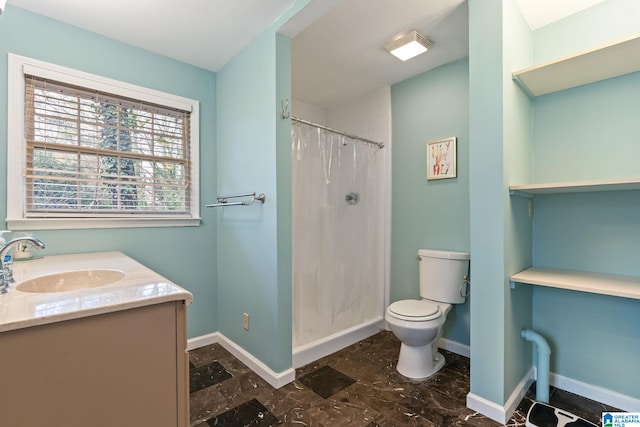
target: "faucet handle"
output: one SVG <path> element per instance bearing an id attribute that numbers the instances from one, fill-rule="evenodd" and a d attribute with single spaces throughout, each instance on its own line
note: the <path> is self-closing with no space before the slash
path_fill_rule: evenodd
<path id="1" fill-rule="evenodd" d="M 5 267 L 4 272 L 4 277 L 7 283 L 15 283 L 15 279 L 14 278 L 12 269 L 8 267 Z"/>
<path id="2" fill-rule="evenodd" d="M 14 282 L 13 276 L 13 272 L 9 268 L 5 267 L 0 275 L 0 294 L 4 294 L 8 292 L 9 284 Z"/>
<path id="3" fill-rule="evenodd" d="M 2 264 L 4 268 L 3 274 L 4 278 L 7 283 L 14 283 L 15 281 L 12 270 L 9 266 L 13 264 L 13 258 L 9 255 L 8 254 L 4 256 L 4 260 Z"/>

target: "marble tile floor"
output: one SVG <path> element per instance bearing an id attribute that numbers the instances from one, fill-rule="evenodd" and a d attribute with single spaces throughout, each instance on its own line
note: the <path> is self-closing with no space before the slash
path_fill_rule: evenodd
<path id="1" fill-rule="evenodd" d="M 410 380 L 400 375 L 395 369 L 400 343 L 389 331 L 383 331 L 371 337 L 301 368 L 297 369 L 295 381 L 279 389 L 272 387 L 218 344 L 203 347 L 190 352 L 190 406 L 192 427 L 227 426 L 360 426 L 365 427 L 410 426 L 496 426 L 501 425 L 465 407 L 466 395 L 469 390 L 469 358 L 441 350 L 447 361 L 445 367 L 434 376 L 422 381 Z M 617 409 L 553 388 L 550 394 L 551 404 L 599 425 L 602 411 L 616 411 Z M 512 426 L 524 426 L 527 412 L 536 393 L 533 385 L 508 424 Z"/>

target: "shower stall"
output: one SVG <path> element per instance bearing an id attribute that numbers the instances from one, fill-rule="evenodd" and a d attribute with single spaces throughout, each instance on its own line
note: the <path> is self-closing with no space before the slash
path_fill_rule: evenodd
<path id="1" fill-rule="evenodd" d="M 293 366 L 298 367 L 371 335 L 384 327 L 385 279 L 385 253 L 384 188 L 385 164 L 384 149 L 380 143 L 337 131 L 293 117 L 292 129 L 293 321 Z"/>

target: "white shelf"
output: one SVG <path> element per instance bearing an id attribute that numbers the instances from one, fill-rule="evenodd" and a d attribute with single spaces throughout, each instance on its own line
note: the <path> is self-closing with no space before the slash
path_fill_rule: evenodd
<path id="1" fill-rule="evenodd" d="M 640 71 L 640 34 L 626 38 L 585 51 L 521 70 L 513 73 L 513 79 L 531 96 L 539 96 L 635 72 Z"/>
<path id="2" fill-rule="evenodd" d="M 640 299 L 640 277 L 625 276 L 577 271 L 535 267 L 534 266 L 509 277 L 512 282 L 544 286 L 578 291 L 636 299 Z"/>
<path id="3" fill-rule="evenodd" d="M 515 195 L 529 197 L 536 195 L 548 194 L 565 193 L 592 192 L 609 191 L 640 190 L 640 178 L 626 178 L 624 179 L 594 180 L 588 181 L 566 182 L 538 184 L 521 185 L 509 186 L 510 195 Z"/>

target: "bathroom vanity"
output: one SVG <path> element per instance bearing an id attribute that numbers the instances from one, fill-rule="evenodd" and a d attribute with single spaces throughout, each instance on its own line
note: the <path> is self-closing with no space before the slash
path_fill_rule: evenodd
<path id="1" fill-rule="evenodd" d="M 8 293 L 0 296 L 0 426 L 29 427 L 44 425 L 72 427 L 79 426 L 127 426 L 188 427 L 188 355 L 186 351 L 186 307 L 192 300 L 192 294 L 119 252 L 98 253 L 54 256 L 13 264 L 15 283 Z"/>

